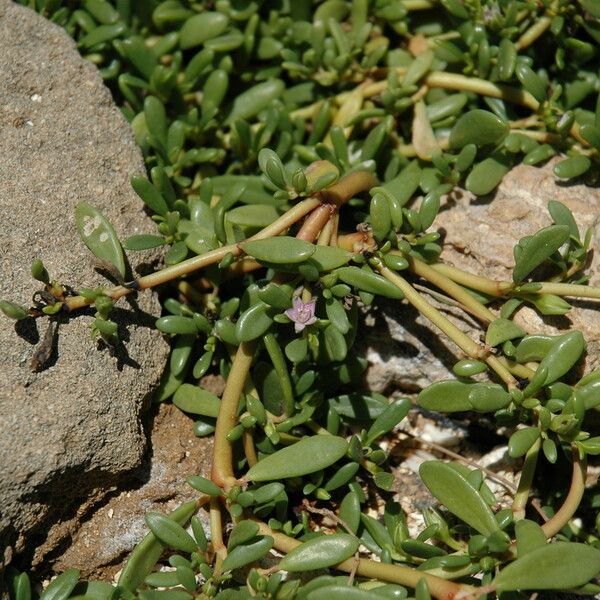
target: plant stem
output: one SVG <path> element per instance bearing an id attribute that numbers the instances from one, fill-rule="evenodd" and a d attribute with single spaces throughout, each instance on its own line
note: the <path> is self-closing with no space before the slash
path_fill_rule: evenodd
<path id="1" fill-rule="evenodd" d="M 479 589 L 465 584 L 460 584 L 449 581 L 412 568 L 396 564 L 387 564 L 365 559 L 358 559 L 350 558 L 335 567 L 340 570 L 349 573 L 355 570 L 357 575 L 369 578 L 380 579 L 414 588 L 423 577 L 432 596 L 440 600 L 451 600 L 460 593 L 462 597 L 477 597 Z M 271 535 L 274 539 L 274 546 L 279 552 L 288 553 L 301 544 L 302 542 L 278 532 L 273 531 L 265 522 L 257 521 L 260 533 L 264 535 Z"/>
<path id="2" fill-rule="evenodd" d="M 585 489 L 585 483 L 587 471 L 587 462 L 586 458 L 581 459 L 577 450 L 573 449 L 573 466 L 572 477 L 569 491 L 567 496 L 560 509 L 546 522 L 541 526 L 548 539 L 552 537 L 560 531 L 565 526 L 575 513 L 583 497 Z"/>
<path id="3" fill-rule="evenodd" d="M 253 360 L 254 344 L 249 342 L 244 342 L 239 346 L 234 358 L 225 389 L 221 400 L 221 404 L 215 428 L 212 473 L 212 480 L 227 492 L 237 481 L 233 470 L 233 455 L 231 443 L 227 440 L 226 436 L 237 423 L 237 414 L 240 395 L 243 390 Z"/>
<path id="4" fill-rule="evenodd" d="M 514 288 L 520 285 L 507 281 L 497 281 L 469 273 L 443 263 L 437 263 L 428 266 L 432 269 L 444 275 L 453 281 L 462 285 L 489 295 L 498 297 L 510 295 Z M 577 284 L 546 282 L 533 282 L 538 284 L 542 287 L 536 290 L 526 292 L 529 294 L 552 294 L 560 296 L 566 296 L 584 298 L 600 299 L 600 288 Z"/>
<path id="5" fill-rule="evenodd" d="M 118 286 L 111 289 L 106 292 L 112 299 L 116 300 L 137 290 L 150 288 L 172 280 L 200 269 L 219 262 L 229 253 L 239 257 L 243 252 L 238 244 L 231 244 L 191 258 L 146 276 L 137 279 L 131 287 Z M 248 239 L 253 240 L 263 239 L 279 235 L 316 208 L 321 205 L 321 200 L 317 198 L 309 198 L 297 204 L 267 227 Z M 65 306 L 70 311 L 90 305 L 92 301 L 81 296 L 66 297 Z"/>
<path id="6" fill-rule="evenodd" d="M 507 358 L 502 356 L 498 356 L 498 360 L 514 375 L 520 378 L 527 379 L 531 379 L 535 373 L 534 370 L 526 366 L 507 359 Z M 532 364 L 537 366 L 537 363 L 529 363 Z"/>
<path id="7" fill-rule="evenodd" d="M 226 547 L 223 540 L 222 518 L 220 502 L 218 498 L 212 497 L 210 500 L 210 504 L 209 515 L 211 535 L 211 540 L 216 557 L 214 572 L 216 576 L 220 575 L 221 567 L 223 561 L 227 554 Z"/>
<path id="8" fill-rule="evenodd" d="M 465 76 L 458 74 L 442 72 L 432 72 L 424 79 L 424 83 L 430 87 L 449 89 L 471 92 L 482 95 L 502 99 L 529 108 L 534 111 L 537 111 L 539 107 L 539 102 L 529 93 L 520 89 L 498 84 L 492 83 L 486 80 Z"/>
<path id="9" fill-rule="evenodd" d="M 319 235 L 319 234 L 331 218 L 332 214 L 336 211 L 336 207 L 331 204 L 323 204 L 315 209 L 305 220 L 296 237 L 298 239 L 304 240 L 312 243 Z"/>
<path id="10" fill-rule="evenodd" d="M 251 429 L 245 429 L 242 435 L 242 439 L 244 451 L 249 467 L 254 466 L 258 462 L 258 458 L 255 451 L 253 435 Z"/>
<path id="11" fill-rule="evenodd" d="M 513 376 L 497 357 L 490 355 L 487 349 L 470 338 L 423 298 L 406 280 L 379 262 L 377 268 L 380 273 L 403 292 L 406 298 L 415 308 L 435 325 L 453 341 L 470 357 L 483 360 L 489 365 L 506 384 L 509 388 L 515 386 L 517 382 Z"/>
<path id="12" fill-rule="evenodd" d="M 343 204 L 358 193 L 369 189 L 378 183 L 373 174 L 367 171 L 357 171 L 348 175 L 326 189 L 322 190 L 321 194 L 325 201 L 339 206 Z"/>
<path id="13" fill-rule="evenodd" d="M 515 520 L 520 520 L 525 518 L 525 509 L 528 501 L 537 463 L 539 452 L 541 445 L 541 439 L 538 439 L 528 451 L 525 457 L 517 491 L 514 497 L 512 507 L 513 515 Z"/>
<path id="14" fill-rule="evenodd" d="M 501 283 L 487 278 L 472 274 L 444 263 L 434 263 L 429 267 L 441 273 L 450 279 L 459 284 L 464 286 L 491 296 L 501 297 L 506 294 L 506 289 L 503 288 Z"/>
<path id="15" fill-rule="evenodd" d="M 585 298 L 600 299 L 600 288 L 582 285 L 563 283 L 553 283 L 541 282 L 541 288 L 533 293 L 541 294 L 545 293 L 552 294 L 559 296 L 569 296 L 581 298 Z"/>
<path id="16" fill-rule="evenodd" d="M 409 267 L 412 272 L 428 281 L 445 292 L 460 303 L 469 309 L 469 311 L 483 321 L 488 322 L 495 320 L 496 316 L 486 307 L 459 285 L 443 274 L 437 271 L 423 261 L 414 257 L 403 255 L 409 263 Z M 401 254 L 403 253 L 392 251 L 391 254 Z"/>
<path id="17" fill-rule="evenodd" d="M 551 23 L 551 18 L 547 16 L 543 16 L 535 21 L 533 25 L 522 34 L 515 44 L 516 49 L 520 51 L 530 46 L 547 30 Z"/>

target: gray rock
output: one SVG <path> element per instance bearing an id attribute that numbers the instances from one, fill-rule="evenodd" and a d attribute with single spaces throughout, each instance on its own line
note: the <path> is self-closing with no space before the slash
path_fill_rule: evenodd
<path id="1" fill-rule="evenodd" d="M 551 170 L 558 158 L 541 168 L 520 165 L 510 172 L 492 196 L 476 200 L 467 192 L 453 193 L 446 201 L 433 226 L 445 232 L 442 259 L 451 265 L 469 272 L 498 280 L 511 281 L 514 262 L 512 248 L 520 238 L 552 223 L 546 206 L 549 200 L 560 200 L 572 210 L 582 233 L 589 227 L 593 228 L 593 247 L 598 248 L 600 241 L 600 190 L 582 185 L 559 183 Z M 464 357 L 461 351 L 406 303 L 386 302 L 366 317 L 376 325 L 369 329 L 362 341 L 362 351 L 371 364 L 367 374 L 367 383 L 375 391 L 392 391 L 415 392 L 435 381 L 450 377 L 453 363 Z M 571 311 L 564 317 L 541 317 L 532 309 L 525 307 L 519 309 L 515 319 L 529 332 L 556 334 L 573 327 L 582 331 L 588 343 L 585 369 L 589 371 L 600 367 L 600 301 L 575 300 Z M 426 295 L 428 300 L 441 310 L 452 321 L 474 339 L 478 339 L 482 331 L 471 318 L 455 308 L 443 305 Z M 600 285 L 600 259 L 596 250 L 588 271 L 591 276 L 591 285 Z"/>
<path id="2" fill-rule="evenodd" d="M 198 438 L 193 435 L 191 419 L 170 403 L 160 405 L 151 409 L 155 414 L 151 427 L 149 442 L 153 452 L 128 479 L 132 487 L 112 496 L 100 507 L 94 507 L 81 525 L 75 523 L 71 531 L 69 548 L 57 558 L 52 567 L 55 572 L 61 572 L 69 568 L 78 568 L 84 578 L 112 580 L 133 548 L 149 532 L 143 516 L 146 511 L 170 512 L 183 503 L 198 498 L 198 492 L 186 483 L 186 478 L 191 474 L 210 475 L 212 452 L 212 438 Z M 57 527 L 50 531 L 48 543 L 36 549 L 33 565 L 48 565 L 52 557 L 53 537 L 62 533 Z M 208 512 L 202 509 L 197 515 L 204 521 L 205 529 L 209 535 Z"/>
<path id="3" fill-rule="evenodd" d="M 36 286 L 28 271 L 33 258 L 42 257 L 52 277 L 75 288 L 108 284 L 94 269 L 90 254 L 79 240 L 74 221 L 74 205 L 83 200 L 95 205 L 109 218 L 120 236 L 152 231 L 152 225 L 128 181 L 131 175 L 144 173 L 143 161 L 131 132 L 94 67 L 80 57 L 72 40 L 60 29 L 32 11 L 5 0 L 0 0 L 0 156 L 0 204 L 2 211 L 0 274 L 0 298 L 28 304 Z M 118 479 L 140 463 L 146 440 L 139 418 L 157 384 L 168 354 L 167 344 L 152 326 L 161 309 L 153 293 L 145 292 L 136 300 L 120 300 L 117 311 L 125 346 L 115 355 L 97 348 L 90 338 L 91 311 L 75 314 L 60 327 L 47 370 L 32 374 L 29 365 L 34 347 L 32 343 L 45 333 L 45 320 L 15 326 L 1 316 L 0 345 L 2 352 L 0 391 L 0 551 L 5 543 L 15 544 L 17 550 L 43 542 L 51 525 L 74 516 L 81 498 L 100 498 Z M 137 262 L 154 260 L 150 254 L 133 256 Z"/>

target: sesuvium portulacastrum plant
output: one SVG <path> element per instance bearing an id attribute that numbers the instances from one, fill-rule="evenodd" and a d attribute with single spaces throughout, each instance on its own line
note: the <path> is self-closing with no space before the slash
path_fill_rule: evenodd
<path id="1" fill-rule="evenodd" d="M 565 297 L 600 299 L 600 290 L 587 285 L 584 269 L 591 253 L 591 230 L 582 235 L 566 205 L 550 200 L 548 226 L 518 241 L 512 281 L 493 281 L 440 262 L 440 234 L 431 228 L 443 198 L 459 183 L 478 196 L 492 191 L 515 163 L 540 164 L 559 152 L 567 155 L 554 168 L 557 177 L 597 182 L 600 141 L 598 57 L 600 7 L 597 1 L 326 0 L 180 2 L 84 0 L 80 6 L 53 0 L 28 3 L 73 35 L 82 54 L 97 65 L 132 127 L 146 159 L 150 178 L 133 177 L 132 185 L 156 221 L 157 234 L 132 236 L 121 244 L 112 226 L 94 206 L 80 203 L 75 216 L 83 241 L 121 283 L 115 287 L 73 290 L 53 280 L 40 260 L 32 265 L 32 276 L 43 285 L 31 308 L 3 301 L 0 307 L 10 318 L 56 318 L 92 305 L 97 313 L 92 332 L 108 346 L 118 345 L 118 326 L 110 317 L 114 303 L 126 295 L 161 285 L 165 312 L 155 326 L 173 339 L 171 356 L 156 401 L 171 401 L 194 418 L 196 435 L 215 435 L 211 478 L 191 474 L 188 482 L 201 496 L 168 515 L 147 513 L 149 532 L 128 558 L 117 583 L 80 581 L 76 569 L 63 573 L 42 593 L 42 600 L 69 598 L 166 600 L 267 598 L 290 600 L 405 598 L 473 598 L 494 593 L 505 599 L 547 589 L 597 593 L 600 558 L 598 524 L 572 520 L 580 505 L 593 514 L 599 495 L 585 492 L 587 456 L 600 454 L 600 442 L 586 416 L 600 405 L 600 370 L 580 376 L 578 368 L 586 343 L 578 330 L 555 336 L 530 334 L 512 319 L 521 305 L 529 304 L 543 315 L 564 315 L 572 308 Z M 431 411 L 489 418 L 507 431 L 509 454 L 524 461 L 511 506 L 500 509 L 482 471 L 456 462 L 425 461 L 419 475 L 442 508 L 423 510 L 425 528 L 413 539 L 395 496 L 388 455 L 379 444 L 407 415 L 411 401 L 355 391 L 367 362 L 351 351 L 360 325 L 359 310 L 381 297 L 411 304 L 464 352 L 454 367 L 456 379 L 437 382 L 419 393 L 416 404 Z M 481 324 L 482 342 L 465 335 L 413 285 L 421 279 L 437 289 L 436 296 L 464 309 Z M 129 268 L 123 252 L 166 246 L 165 269 L 127 282 Z M 571 469 L 570 480 L 553 477 L 540 504 L 534 492 L 536 470 L 551 474 L 562 465 Z M 10 567 L 6 572 L 14 600 L 30 600 L 29 576 Z M 227 382 L 221 399 L 197 384 L 204 374 L 219 372 Z M 195 513 L 205 504 L 210 512 L 210 536 Z M 35 352 L 33 368 L 43 368 L 48 342 Z M 383 505 L 376 519 L 367 508 Z"/>

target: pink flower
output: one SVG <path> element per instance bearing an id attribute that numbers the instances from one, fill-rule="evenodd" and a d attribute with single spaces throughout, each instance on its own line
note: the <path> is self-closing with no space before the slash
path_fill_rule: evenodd
<path id="1" fill-rule="evenodd" d="M 305 303 L 298 297 L 294 297 L 293 302 L 293 308 L 287 309 L 285 313 L 295 325 L 295 329 L 296 333 L 303 331 L 305 327 L 316 322 L 317 319 L 315 313 L 316 299 L 313 299 L 306 303 Z"/>

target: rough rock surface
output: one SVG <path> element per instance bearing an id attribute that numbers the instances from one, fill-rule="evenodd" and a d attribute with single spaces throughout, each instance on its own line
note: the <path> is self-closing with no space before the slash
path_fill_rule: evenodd
<path id="1" fill-rule="evenodd" d="M 79 240 L 74 221 L 74 205 L 85 200 L 102 210 L 122 237 L 153 229 L 128 181 L 131 175 L 143 173 L 143 161 L 130 129 L 116 107 L 95 68 L 80 57 L 72 40 L 59 28 L 34 13 L 7 0 L 0 0 L 0 156 L 0 203 L 2 216 L 0 270 L 0 298 L 27 304 L 37 286 L 28 273 L 33 258 L 42 257 L 52 277 L 72 287 L 106 285 L 106 280 L 94 272 L 90 254 Z M 96 348 L 90 337 L 91 312 L 79 313 L 60 325 L 46 370 L 32 374 L 29 366 L 35 342 L 45 334 L 46 322 L 13 324 L 0 315 L 0 346 L 2 350 L 0 392 L 0 561 L 4 544 L 11 543 L 18 551 L 26 541 L 42 544 L 51 525 L 74 516 L 82 498 L 99 497 L 140 462 L 146 443 L 139 417 L 160 377 L 169 347 L 152 325 L 161 308 L 154 294 L 144 293 L 136 300 L 120 302 L 118 314 L 125 344 L 115 356 Z M 137 255 L 136 265 L 153 257 Z"/>
<path id="2" fill-rule="evenodd" d="M 92 506 L 83 517 L 81 526 L 76 522 L 53 528 L 45 545 L 37 549 L 33 565 L 37 567 L 52 561 L 55 572 L 61 572 L 68 568 L 78 568 L 86 578 L 110 580 L 121 567 L 123 560 L 133 548 L 148 532 L 144 519 L 144 513 L 149 510 L 168 513 L 184 502 L 198 498 L 198 492 L 185 483 L 187 476 L 198 474 L 209 476 L 212 438 L 197 439 L 192 432 L 193 422 L 177 408 L 170 404 L 158 406 L 152 422 L 149 443 L 151 449 L 140 467 L 128 476 L 128 486 L 113 494 L 100 508 Z M 68 532 L 70 544 L 64 552 L 55 547 L 55 540 L 65 538 Z M 208 527 L 208 512 L 201 511 L 198 516 L 205 519 Z"/>
<path id="3" fill-rule="evenodd" d="M 521 165 L 512 170 L 493 194 L 484 198 L 475 199 L 467 192 L 456 193 L 447 200 L 433 226 L 445 232 L 442 257 L 448 264 L 469 272 L 498 280 L 511 280 L 514 263 L 512 248 L 520 238 L 552 223 L 547 208 L 548 200 L 559 200 L 571 209 L 582 233 L 590 226 L 594 232 L 592 247 L 598 248 L 600 244 L 600 189 L 577 184 L 565 184 L 557 181 L 552 171 L 557 158 L 541 168 Z M 450 370 L 454 362 L 465 357 L 451 341 L 438 336 L 437 330 L 408 305 L 388 301 L 366 317 L 374 323 L 363 340 L 363 352 L 371 363 L 366 382 L 375 391 L 401 390 L 407 392 L 417 391 L 435 381 L 452 376 Z M 600 302 L 575 300 L 573 309 L 564 317 L 541 317 L 533 310 L 523 306 L 517 313 L 516 320 L 530 332 L 556 334 L 567 328 L 574 328 L 582 331 L 588 343 L 586 370 L 600 367 Z M 438 303 L 427 296 L 429 300 L 444 312 L 454 323 L 478 340 L 481 330 L 474 327 L 475 321 L 457 309 Z M 600 286 L 600 258 L 596 250 L 589 271 L 592 285 Z"/>

